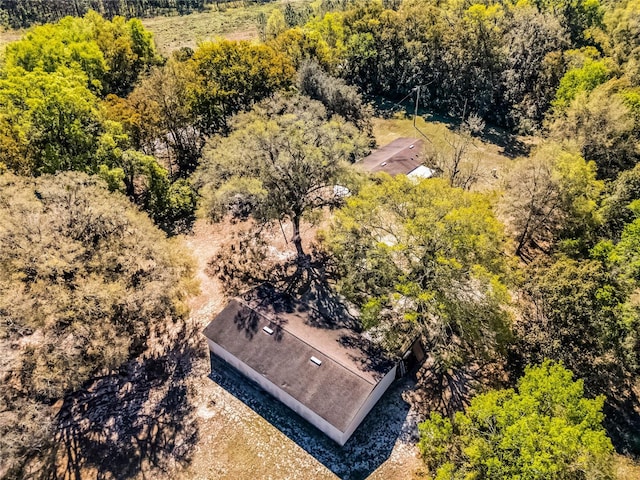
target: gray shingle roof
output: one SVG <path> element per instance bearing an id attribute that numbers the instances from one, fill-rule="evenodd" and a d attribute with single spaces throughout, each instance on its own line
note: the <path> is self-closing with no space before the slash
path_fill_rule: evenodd
<path id="1" fill-rule="evenodd" d="M 227 306 L 204 330 L 204 335 L 220 346 L 341 431 L 345 431 L 377 384 L 394 365 L 376 350 L 371 343 L 353 330 L 316 321 L 318 312 L 312 308 L 268 287 L 261 287 L 240 298 L 233 299 Z M 321 361 L 321 366 L 311 361 L 311 356 Z M 264 326 L 273 330 L 273 334 L 265 333 Z"/>
<path id="2" fill-rule="evenodd" d="M 381 172 L 385 172 L 391 175 L 403 174 L 407 174 L 421 165 L 422 163 L 421 153 L 423 148 L 423 141 L 419 139 L 409 138 L 399 138 L 376 150 L 355 165 L 364 170 L 371 173 Z"/>

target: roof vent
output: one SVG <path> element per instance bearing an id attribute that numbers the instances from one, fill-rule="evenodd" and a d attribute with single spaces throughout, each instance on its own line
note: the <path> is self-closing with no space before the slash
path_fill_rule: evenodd
<path id="1" fill-rule="evenodd" d="M 316 357 L 314 356 L 313 355 L 310 359 L 310 361 L 319 366 L 322 364 L 322 361 Z"/>
<path id="2" fill-rule="evenodd" d="M 263 329 L 263 331 L 269 335 L 272 335 L 274 332 L 275 331 L 267 326 L 264 326 Z"/>

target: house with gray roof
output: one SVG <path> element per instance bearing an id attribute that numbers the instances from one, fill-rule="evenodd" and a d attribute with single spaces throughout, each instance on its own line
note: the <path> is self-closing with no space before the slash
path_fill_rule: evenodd
<path id="1" fill-rule="evenodd" d="M 400 174 L 406 175 L 412 178 L 428 178 L 432 176 L 434 172 L 423 164 L 422 154 L 424 146 L 423 140 L 412 138 L 398 138 L 390 143 L 373 151 L 372 153 L 354 165 L 369 173 L 385 172 L 393 176 Z"/>
<path id="2" fill-rule="evenodd" d="M 395 379 L 397 365 L 386 357 L 364 336 L 340 323 L 328 321 L 312 305 L 294 299 L 268 285 L 264 285 L 231 300 L 226 307 L 204 330 L 211 351 L 316 427 L 342 447 Z"/>

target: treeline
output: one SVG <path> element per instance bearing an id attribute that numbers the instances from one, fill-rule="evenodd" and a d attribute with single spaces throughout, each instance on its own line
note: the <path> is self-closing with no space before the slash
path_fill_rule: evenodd
<path id="1" fill-rule="evenodd" d="M 274 12 L 266 25 L 266 36 L 279 51 L 285 51 L 297 59 L 312 55 L 330 72 L 361 88 L 365 93 L 399 100 L 420 86 L 421 103 L 440 112 L 458 117 L 475 112 L 487 121 L 526 132 L 539 130 L 546 112 L 575 88 L 602 82 L 637 62 L 636 29 L 634 19 L 639 10 L 635 1 L 615 2 L 606 6 L 597 1 L 501 2 L 443 2 L 412 0 L 401 2 L 363 2 L 344 10 L 314 16 L 303 26 L 296 26 L 288 12 Z M 574 74 L 566 80 L 569 92 L 561 91 L 556 103 L 556 92 L 561 80 L 568 71 L 589 68 L 592 74 Z"/>
<path id="2" fill-rule="evenodd" d="M 66 16 L 83 16 L 91 9 L 110 19 L 116 16 L 123 16 L 127 18 L 156 16 L 157 15 L 181 15 L 203 10 L 207 4 L 228 3 L 224 0 L 219 1 L 213 0 L 0 0 L 0 25 L 4 24 L 12 28 L 24 28 L 32 25 L 57 21 Z"/>

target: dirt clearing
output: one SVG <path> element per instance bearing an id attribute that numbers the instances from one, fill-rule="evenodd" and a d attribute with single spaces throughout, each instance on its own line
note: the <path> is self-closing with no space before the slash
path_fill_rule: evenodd
<path id="1" fill-rule="evenodd" d="M 222 362 L 213 358 L 210 375 L 194 380 L 197 393 L 194 407 L 197 415 L 198 441 L 194 447 L 189 465 L 185 469 L 173 474 L 170 478 L 189 479 L 280 480 L 293 479 L 344 479 L 357 480 L 369 478 L 391 480 L 410 479 L 421 466 L 416 447 L 418 414 L 410 404 L 415 383 L 407 379 L 395 383 L 368 416 L 344 447 L 339 447 L 313 427 Z M 185 241 L 197 261 L 198 267 L 197 275 L 201 283 L 201 294 L 193 299 L 191 319 L 202 328 L 222 309 L 227 300 L 222 284 L 205 273 L 209 261 L 241 225 L 226 223 L 213 225 L 201 220 L 196 223 L 193 234 L 185 237 Z M 271 240 L 278 250 L 285 251 L 293 247 L 285 241 L 287 231 L 285 227 L 285 236 L 276 232 Z M 203 336 L 201 348 L 206 349 L 206 344 Z"/>

